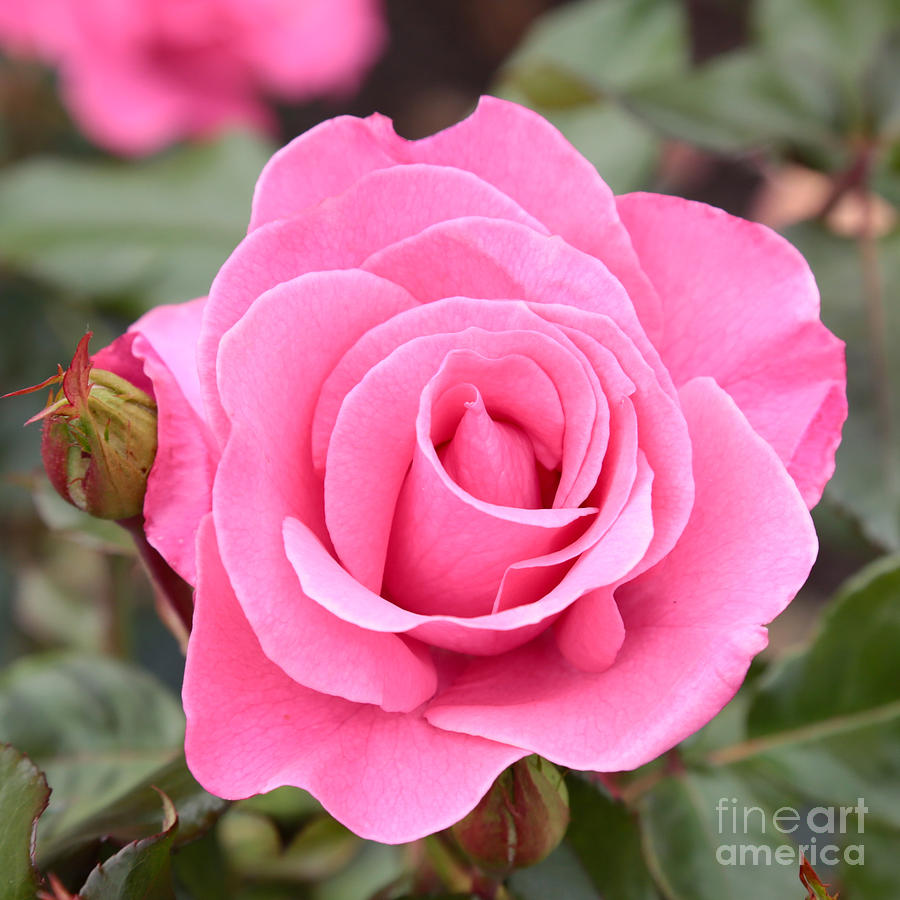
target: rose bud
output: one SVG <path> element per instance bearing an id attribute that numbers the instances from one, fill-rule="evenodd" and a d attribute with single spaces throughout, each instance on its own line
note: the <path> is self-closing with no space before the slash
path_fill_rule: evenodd
<path id="1" fill-rule="evenodd" d="M 42 455 L 44 466 L 52 485 L 64 499 L 93 516 L 109 519 L 128 519 L 141 513 L 148 475 L 157 450 L 157 412 L 154 400 L 124 379 L 108 371 L 93 368 L 88 352 L 89 331 L 79 342 L 69 369 L 33 387 L 15 393 L 25 393 L 53 384 L 62 384 L 56 396 L 51 393 L 47 406 L 28 422 L 43 420 Z"/>
<path id="2" fill-rule="evenodd" d="M 498 777 L 489 791 L 469 814 L 451 829 L 457 841 L 471 859 L 488 872 L 503 874 L 513 869 L 533 865 L 548 856 L 561 842 L 569 823 L 568 793 L 562 776 L 556 767 L 536 754 L 515 763 Z"/>

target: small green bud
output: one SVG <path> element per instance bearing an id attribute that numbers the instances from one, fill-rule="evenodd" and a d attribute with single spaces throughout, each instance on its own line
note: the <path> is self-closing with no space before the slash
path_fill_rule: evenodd
<path id="1" fill-rule="evenodd" d="M 488 873 L 504 875 L 513 869 L 535 864 L 551 853 L 562 840 L 569 823 L 568 793 L 562 776 L 555 766 L 538 756 L 533 755 L 516 763 L 499 776 L 489 791 L 469 814 L 452 828 L 456 840 L 469 857 Z"/>
<path id="2" fill-rule="evenodd" d="M 153 399 L 114 373 L 93 368 L 88 352 L 90 333 L 86 333 L 79 343 L 69 369 L 34 387 L 15 393 L 23 393 L 54 384 L 61 384 L 60 390 L 50 398 L 46 407 L 28 422 L 43 420 L 42 455 L 44 466 L 52 485 L 64 499 L 93 516 L 109 519 L 126 519 L 141 514 L 148 476 L 157 450 L 157 409 Z"/>

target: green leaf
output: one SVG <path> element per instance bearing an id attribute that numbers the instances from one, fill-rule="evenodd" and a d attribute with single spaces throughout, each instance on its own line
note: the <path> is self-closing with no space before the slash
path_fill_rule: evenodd
<path id="1" fill-rule="evenodd" d="M 552 71 L 561 84 L 555 85 L 564 105 L 571 105 L 572 95 L 579 91 L 595 98 L 619 93 L 624 90 L 669 79 L 683 72 L 689 62 L 684 18 L 680 5 L 672 0 L 582 0 L 564 6 L 541 17 L 505 66 L 504 77 L 527 91 L 531 84 L 537 92 L 532 98 L 540 105 L 553 106 L 553 97 L 545 95 L 547 74 Z"/>
<path id="2" fill-rule="evenodd" d="M 728 53 L 680 77 L 638 88 L 629 93 L 628 100 L 631 109 L 668 135 L 721 152 L 734 152 L 756 147 L 784 144 L 812 145 L 815 149 L 838 144 L 826 122 L 827 114 L 809 96 L 805 83 L 781 69 L 775 60 L 758 50 L 745 50 Z"/>
<path id="3" fill-rule="evenodd" d="M 79 893 L 81 900 L 175 900 L 171 874 L 171 849 L 178 823 L 178 818 L 173 804 L 165 794 L 161 793 L 164 811 L 163 827 L 161 832 L 128 845 L 93 870 Z"/>
<path id="4" fill-rule="evenodd" d="M 161 158 L 139 163 L 86 163 L 54 159 L 30 160 L 6 169 L 0 177 L 0 259 L 85 294 L 137 293 L 148 305 L 186 300 L 206 293 L 215 273 L 245 233 L 252 187 L 271 151 L 267 145 L 245 134 L 231 134 L 216 142 L 175 149 Z"/>
<path id="5" fill-rule="evenodd" d="M 601 894 L 619 900 L 654 900 L 657 894 L 652 878 L 643 861 L 640 832 L 637 817 L 621 804 L 613 801 L 599 785 L 585 777 L 569 776 L 568 781 L 572 819 L 566 838 Z"/>
<path id="6" fill-rule="evenodd" d="M 892 141 L 896 144 L 900 129 L 900 21 L 898 21 L 892 33 L 883 40 L 866 73 L 865 85 L 871 108 L 871 114 L 878 134 L 888 141 Z"/>
<path id="7" fill-rule="evenodd" d="M 885 549 L 900 550 L 900 355 L 894 351 L 900 342 L 900 306 L 894 302 L 895 285 L 900 284 L 900 232 L 895 231 L 874 244 L 865 264 L 857 241 L 833 235 L 814 223 L 788 229 L 784 234 L 805 255 L 816 277 L 821 292 L 823 322 L 847 343 L 847 360 L 849 415 L 838 452 L 835 474 L 827 489 L 827 496 L 857 519 L 868 538 Z"/>
<path id="8" fill-rule="evenodd" d="M 197 783 L 187 768 L 183 755 L 179 754 L 175 759 L 160 768 L 155 769 L 139 783 L 92 816 L 78 821 L 44 842 L 41 847 L 41 859 L 46 863 L 67 854 L 89 842 L 105 836 L 123 844 L 147 835 L 158 824 L 159 802 L 158 791 L 162 791 L 175 805 L 179 820 L 175 843 L 177 847 L 194 840 L 209 829 L 228 806 L 227 802 L 208 793 Z"/>
<path id="9" fill-rule="evenodd" d="M 36 896 L 38 880 L 34 867 L 32 852 L 38 819 L 47 805 L 50 792 L 43 774 L 26 756 L 11 746 L 0 746 L 0 895 L 6 900 L 32 900 Z"/>
<path id="10" fill-rule="evenodd" d="M 18 574 L 15 595 L 16 620 L 20 628 L 31 637 L 44 645 L 69 647 L 87 652 L 99 652 L 104 645 L 109 627 L 106 617 L 107 611 L 96 603 L 97 587 L 107 585 L 106 561 L 101 555 L 61 541 L 50 546 L 48 554 L 40 563 L 23 565 Z"/>
<path id="11" fill-rule="evenodd" d="M 878 560 L 851 579 L 840 591 L 822 618 L 817 634 L 806 652 L 773 669 L 762 678 L 760 688 L 749 714 L 750 734 L 757 738 L 790 729 L 815 724 L 821 727 L 836 719 L 847 720 L 852 716 L 867 715 L 874 721 L 886 718 L 900 701 L 900 579 L 900 555 Z"/>
<path id="12" fill-rule="evenodd" d="M 841 866 L 839 879 L 842 889 L 841 896 L 851 900 L 858 897 L 867 900 L 895 900 L 900 876 L 897 857 L 897 848 L 900 843 L 897 829 L 867 818 L 864 832 L 854 839 L 861 848 L 861 856 L 853 858 L 851 863 L 845 863 Z"/>
<path id="13" fill-rule="evenodd" d="M 647 186 L 658 159 L 660 148 L 657 135 L 621 105 L 634 89 L 674 79 L 687 68 L 687 45 L 681 5 L 669 0 L 581 0 L 542 16 L 504 69 L 494 93 L 531 106 L 547 117 L 595 166 L 616 193 Z"/>
<path id="14" fill-rule="evenodd" d="M 745 760 L 820 804 L 847 805 L 863 797 L 873 815 L 897 828 L 900 840 L 900 653 L 900 557 L 888 557 L 867 567 L 841 591 L 823 619 L 816 638 L 806 652 L 785 661 L 763 679 L 748 718 L 749 739 L 743 746 L 713 754 L 718 761 Z"/>
<path id="15" fill-rule="evenodd" d="M 222 819 L 217 830 L 224 853 L 236 871 L 245 874 L 254 870 L 265 870 L 280 853 L 282 848 L 281 838 L 276 824 L 263 815 L 243 810 L 240 806 L 235 806 Z"/>
<path id="16" fill-rule="evenodd" d="M 774 807 L 756 783 L 739 777 L 727 769 L 704 774 L 689 773 L 661 780 L 642 799 L 640 808 L 646 860 L 665 896 L 671 900 L 754 900 L 765 897 L 792 897 L 797 893 L 799 856 L 788 836 L 775 831 L 771 824 Z M 730 812 L 736 807 L 738 817 L 736 830 L 731 827 Z M 778 864 L 776 851 L 792 861 L 790 865 Z M 738 804 L 723 804 L 721 814 L 716 807 L 730 798 L 737 798 Z M 757 808 L 761 813 L 751 813 L 745 824 L 743 810 Z"/>
<path id="17" fill-rule="evenodd" d="M 563 843 L 545 859 L 536 865 L 514 871 L 508 881 L 515 897 L 519 900 L 545 900 L 549 897 L 564 897 L 568 900 L 596 900 L 597 893 L 579 859 L 567 844 Z"/>
<path id="18" fill-rule="evenodd" d="M 26 658 L 13 664 L 0 675 L 0 739 L 18 745 L 46 772 L 53 794 L 39 831 L 39 852 L 49 840 L 78 830 L 80 824 L 105 809 L 181 752 L 184 722 L 180 704 L 150 676 L 130 666 L 112 660 L 73 654 L 54 654 Z"/>
<path id="19" fill-rule="evenodd" d="M 890 557 L 869 566 L 843 588 L 825 614 L 817 635 L 806 650 L 773 665 L 739 694 L 730 723 L 721 733 L 685 743 L 680 758 L 684 771 L 668 776 L 661 773 L 639 799 L 646 860 L 666 897 L 688 900 L 790 896 L 796 885 L 799 845 L 827 883 L 838 881 L 837 860 L 852 883 L 883 886 L 900 878 L 895 853 L 870 875 L 856 871 L 870 833 L 881 843 L 900 844 L 900 654 L 900 557 Z M 735 718 L 746 710 L 745 733 L 732 744 L 721 745 L 720 737 L 737 733 Z M 837 859 L 818 860 L 814 854 L 834 845 Z M 894 893 L 873 891 L 859 896 L 888 900 Z M 775 823 L 780 810 L 795 819 L 782 820 L 783 829 Z"/>
<path id="20" fill-rule="evenodd" d="M 755 5 L 756 28 L 762 43 L 796 71 L 804 71 L 817 80 L 824 91 L 828 91 L 840 106 L 844 130 L 850 133 L 867 126 L 866 120 L 873 112 L 872 97 L 864 90 L 871 65 L 895 37 L 900 27 L 900 10 L 895 0 L 855 0 L 851 3 L 828 0 L 760 0 Z M 900 85 L 893 85 L 894 92 L 900 90 Z"/>
<path id="21" fill-rule="evenodd" d="M 212 829 L 200 838 L 179 848 L 173 855 L 173 865 L 176 885 L 186 889 L 186 896 L 192 900 L 221 900 L 234 897 L 229 888 L 232 880 L 230 870 L 219 843 L 217 829 Z"/>

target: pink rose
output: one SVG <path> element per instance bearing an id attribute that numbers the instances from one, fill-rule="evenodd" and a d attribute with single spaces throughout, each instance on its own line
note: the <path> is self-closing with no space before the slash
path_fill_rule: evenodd
<path id="1" fill-rule="evenodd" d="M 531 752 L 579 770 L 615 771 L 644 764 L 706 723 L 733 695 L 766 639 L 765 628 L 801 587 L 817 551 L 809 513 L 830 474 L 845 408 L 843 345 L 820 324 L 815 281 L 801 256 L 774 232 L 701 204 L 652 193 L 615 197 L 590 165 L 537 113 L 487 97 L 469 119 L 428 139 L 407 143 L 383 116 L 326 121 L 278 152 L 258 180 L 249 233 L 216 278 L 208 300 L 153 310 L 97 360 L 123 368 L 141 362 L 160 403 L 159 451 L 145 504 L 148 538 L 198 589 L 184 685 L 187 761 L 201 784 L 220 796 L 236 799 L 289 783 L 308 789 L 339 819 L 361 835 L 388 842 L 409 840 L 447 826 L 471 809 L 503 768 Z"/>
<path id="2" fill-rule="evenodd" d="M 15 52 L 36 55 L 60 67 L 63 95 L 75 119 L 93 140 L 117 152 L 137 155 L 152 152 L 183 136 L 204 135 L 238 123 L 262 130 L 272 127 L 271 115 L 261 95 L 268 93 L 294 100 L 354 88 L 382 45 L 384 37 L 378 0 L 27 0 L 0 0 L 0 39 Z"/>

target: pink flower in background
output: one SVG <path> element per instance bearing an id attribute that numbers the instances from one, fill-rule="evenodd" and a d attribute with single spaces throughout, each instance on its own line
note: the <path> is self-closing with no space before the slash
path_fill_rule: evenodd
<path id="1" fill-rule="evenodd" d="M 802 257 L 776 233 L 701 204 L 649 193 L 615 198 L 591 166 L 540 115 L 488 97 L 467 121 L 423 141 L 405 142 L 382 116 L 326 121 L 277 153 L 258 180 L 249 234 L 218 274 L 207 300 L 151 311 L 96 361 L 124 373 L 142 364 L 160 404 L 159 447 L 144 506 L 148 539 L 198 589 L 184 685 L 187 761 L 200 783 L 219 796 L 238 798 L 290 783 L 307 789 L 356 833 L 383 841 L 407 841 L 451 824 L 472 808 L 502 769 L 531 752 L 576 769 L 614 771 L 642 765 L 702 726 L 731 698 L 766 639 L 765 628 L 801 587 L 816 554 L 816 540 L 809 514 L 830 474 L 846 410 L 843 347 L 820 323 L 815 282 Z"/>
<path id="2" fill-rule="evenodd" d="M 27 3 L 0 0 L 0 40 L 14 53 L 36 56 L 59 67 L 63 97 L 80 126 L 95 142 L 122 154 L 147 154 L 183 137 L 205 135 L 238 123 L 263 130 L 272 126 L 266 95 L 295 100 L 354 89 L 385 42 L 378 0 L 31 0 Z"/>

